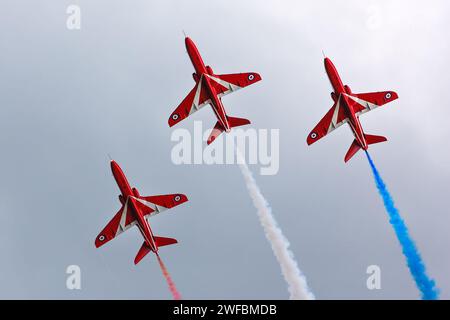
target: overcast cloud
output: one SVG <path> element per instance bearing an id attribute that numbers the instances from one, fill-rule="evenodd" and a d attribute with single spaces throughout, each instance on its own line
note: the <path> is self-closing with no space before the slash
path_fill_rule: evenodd
<path id="1" fill-rule="evenodd" d="M 370 152 L 393 195 L 429 270 L 447 300 L 450 296 L 450 279 L 448 185 L 450 176 L 449 125 L 449 4 L 445 1 L 265 1 L 217 1 L 19 0 L 3 0 L 0 6 L 0 144 L 2 148 L 0 191 L 0 298 L 122 298 L 159 299 L 172 298 L 154 256 L 150 255 L 136 267 L 132 262 L 143 240 L 135 227 L 100 249 L 94 247 L 94 238 L 120 207 L 117 187 L 110 172 L 108 153 L 121 165 L 129 179 L 144 195 L 185 192 L 191 201 L 150 220 L 155 235 L 178 238 L 179 245 L 161 248 L 161 254 L 183 298 L 238 298 L 285 299 L 290 295 L 260 224 L 237 165 L 175 165 L 170 161 L 172 129 L 167 126 L 168 117 L 193 86 L 193 69 L 185 50 L 182 29 L 195 41 L 205 61 L 218 73 L 253 71 L 261 73 L 263 81 L 222 99 L 229 115 L 248 118 L 256 129 L 280 129 L 280 169 L 276 176 L 260 176 L 257 164 L 250 167 L 282 230 L 316 298 L 418 299 L 418 294 L 374 184 L 366 158 L 361 152 L 346 165 L 342 160 L 353 139 L 350 129 L 343 127 L 313 146 L 306 146 L 306 136 L 331 106 L 330 85 L 324 71 L 322 49 L 333 60 L 343 79 L 356 92 L 396 90 L 400 99 L 361 118 L 366 133 L 385 135 L 390 141 L 370 147 Z M 82 271 L 82 290 L 66 290 L 66 266 L 78 264 Z M 381 291 L 366 289 L 366 268 L 373 263 L 382 267 Z M 204 128 L 214 127 L 215 116 L 207 107 L 178 126 L 192 130 L 194 120 L 202 120 Z M 81 30 L 66 29 L 66 7 L 72 3 L 81 7 Z"/>

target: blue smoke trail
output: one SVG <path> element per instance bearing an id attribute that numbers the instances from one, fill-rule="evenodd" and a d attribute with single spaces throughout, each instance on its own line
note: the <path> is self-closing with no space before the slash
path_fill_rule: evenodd
<path id="1" fill-rule="evenodd" d="M 408 230 L 396 207 L 395 207 L 394 202 L 389 192 L 368 152 L 366 150 L 366 154 L 372 170 L 379 193 L 383 199 L 384 205 L 389 215 L 391 225 L 393 226 L 398 239 L 402 247 L 402 251 L 406 258 L 408 267 L 424 300 L 435 300 L 439 298 L 439 290 L 436 288 L 434 280 L 430 279 L 426 273 L 426 269 L 423 261 L 414 242 L 409 235 Z"/>

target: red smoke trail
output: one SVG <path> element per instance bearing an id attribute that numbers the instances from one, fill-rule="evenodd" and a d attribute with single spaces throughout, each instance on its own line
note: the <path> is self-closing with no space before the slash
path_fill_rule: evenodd
<path id="1" fill-rule="evenodd" d="M 166 267 L 158 254 L 156 254 L 161 270 L 163 274 L 166 279 L 167 283 L 172 294 L 174 300 L 180 300 L 181 298 L 181 296 L 176 287 Z"/>

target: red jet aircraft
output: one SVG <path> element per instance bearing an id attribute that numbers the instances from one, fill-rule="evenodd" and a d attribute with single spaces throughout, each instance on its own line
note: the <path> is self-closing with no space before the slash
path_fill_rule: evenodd
<path id="1" fill-rule="evenodd" d="M 325 58 L 324 61 L 326 71 L 334 91 L 330 94 L 334 102 L 333 106 L 311 132 L 306 140 L 309 146 L 343 124 L 348 123 L 355 137 L 353 142 L 345 157 L 345 162 L 351 159 L 359 149 L 368 150 L 368 145 L 386 141 L 386 137 L 373 135 L 365 134 L 361 126 L 359 119 L 360 115 L 394 100 L 398 98 L 398 95 L 392 91 L 355 94 L 350 90 L 349 86 L 343 84 L 335 67 L 329 58 Z"/>
<path id="2" fill-rule="evenodd" d="M 177 243 L 176 239 L 154 236 L 146 218 L 148 218 L 161 212 L 188 201 L 187 197 L 182 194 L 175 194 L 152 196 L 145 197 L 141 196 L 136 188 L 131 188 L 123 172 L 117 163 L 112 160 L 111 165 L 112 172 L 121 192 L 119 197 L 122 207 L 97 237 L 94 244 L 98 248 L 114 238 L 121 233 L 133 226 L 137 225 L 144 239 L 142 246 L 138 252 L 134 262 L 136 265 L 151 251 L 158 255 L 158 248 L 164 246 Z"/>
<path id="3" fill-rule="evenodd" d="M 214 141 L 223 131 L 229 132 L 234 127 L 250 124 L 250 121 L 246 119 L 231 117 L 226 114 L 221 98 L 226 95 L 244 87 L 248 86 L 261 80 L 260 74 L 254 73 L 243 73 L 219 75 L 215 74 L 210 66 L 205 66 L 201 56 L 193 41 L 189 37 L 185 37 L 185 43 L 187 52 L 195 69 L 193 76 L 196 85 L 171 115 L 168 121 L 170 127 L 171 127 L 208 104 L 210 104 L 218 120 L 207 141 L 208 145 Z"/>

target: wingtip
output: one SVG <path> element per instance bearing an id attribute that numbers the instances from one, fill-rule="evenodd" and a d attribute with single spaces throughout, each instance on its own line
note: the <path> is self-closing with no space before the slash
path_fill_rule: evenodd
<path id="1" fill-rule="evenodd" d="M 315 141 L 316 140 L 313 140 L 310 136 L 309 134 L 306 140 L 306 142 L 308 146 L 312 145 Z"/>
<path id="2" fill-rule="evenodd" d="M 393 100 L 395 100 L 399 98 L 398 94 L 396 92 L 392 92 L 393 96 Z"/>
<path id="3" fill-rule="evenodd" d="M 180 201 L 179 199 L 178 204 L 181 204 L 186 202 L 189 201 L 188 197 L 184 194 L 178 194 L 180 197 Z"/>
<path id="4" fill-rule="evenodd" d="M 185 203 L 189 201 L 188 197 L 184 194 L 178 193 L 173 195 L 173 199 L 167 203 L 166 204 L 168 208 L 172 208 L 180 205 Z"/>
<path id="5" fill-rule="evenodd" d="M 168 123 L 169 127 L 173 127 L 175 125 L 182 120 L 178 117 L 180 116 L 175 112 L 173 113 L 172 113 L 168 120 Z"/>

